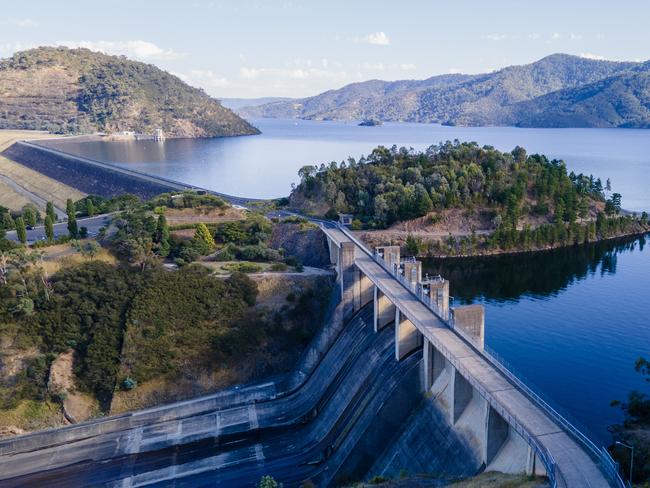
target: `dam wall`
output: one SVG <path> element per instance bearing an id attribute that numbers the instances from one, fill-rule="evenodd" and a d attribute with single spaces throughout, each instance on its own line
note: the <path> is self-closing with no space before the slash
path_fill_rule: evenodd
<path id="1" fill-rule="evenodd" d="M 142 199 L 148 199 L 162 193 L 181 190 L 190 188 L 169 183 L 153 178 L 148 178 L 139 174 L 122 171 L 118 168 L 65 154 L 55 150 L 42 147 L 26 142 L 17 142 L 5 150 L 2 155 L 20 164 L 88 194 L 109 198 L 123 194 L 133 194 Z"/>

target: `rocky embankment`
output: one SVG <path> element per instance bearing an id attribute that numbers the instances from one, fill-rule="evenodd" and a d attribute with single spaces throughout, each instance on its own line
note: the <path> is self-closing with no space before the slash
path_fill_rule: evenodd
<path id="1" fill-rule="evenodd" d="M 285 254 L 296 257 L 306 266 L 325 267 L 330 266 L 329 253 L 325 236 L 321 230 L 310 224 L 280 223 L 275 225 L 272 233 L 270 246 L 276 249 L 281 248 L 285 250 Z"/>

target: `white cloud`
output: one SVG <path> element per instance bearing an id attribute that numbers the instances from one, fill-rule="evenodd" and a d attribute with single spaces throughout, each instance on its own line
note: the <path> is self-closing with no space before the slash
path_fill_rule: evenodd
<path id="1" fill-rule="evenodd" d="M 411 71 L 416 69 L 416 65 L 412 63 L 403 63 L 396 66 L 400 69 L 404 71 Z"/>
<path id="2" fill-rule="evenodd" d="M 9 18 L 11 19 L 1 20 L 0 25 L 6 25 L 15 26 L 21 28 L 29 28 L 39 26 L 38 22 L 34 21 L 33 19 L 27 18 Z"/>
<path id="3" fill-rule="evenodd" d="M 124 55 L 130 58 L 146 61 L 178 59 L 184 57 L 184 54 L 176 52 L 170 49 L 164 49 L 153 43 L 141 40 L 115 41 L 107 41 L 102 40 L 98 41 L 59 41 L 54 44 L 74 48 L 80 47 L 113 55 Z"/>
<path id="4" fill-rule="evenodd" d="M 606 60 L 606 58 L 604 56 L 595 54 L 593 53 L 586 52 L 584 53 L 580 53 L 580 57 L 593 60 Z"/>
<path id="5" fill-rule="evenodd" d="M 189 84 L 203 88 L 208 91 L 212 88 L 222 88 L 230 85 L 230 83 L 227 79 L 216 74 L 210 70 L 192 70 L 186 74 L 177 74 L 178 77 Z"/>
<path id="6" fill-rule="evenodd" d="M 245 79 L 250 80 L 267 79 L 286 80 L 329 79 L 345 79 L 348 75 L 344 72 L 329 71 L 317 68 L 260 68 L 242 67 L 240 70 L 240 76 Z"/>
<path id="7" fill-rule="evenodd" d="M 486 35 L 486 38 L 493 41 L 502 41 L 507 39 L 508 37 L 506 34 L 494 33 Z"/>
<path id="8" fill-rule="evenodd" d="M 573 33 L 571 33 L 569 38 L 571 39 L 569 40 L 580 40 L 582 39 L 582 35 Z"/>
<path id="9" fill-rule="evenodd" d="M 373 63 L 365 62 L 360 66 L 364 69 L 374 71 L 384 71 L 385 67 L 383 63 Z"/>
<path id="10" fill-rule="evenodd" d="M 452 67 L 448 69 L 449 74 L 460 74 L 461 72 L 460 68 Z"/>
<path id="11" fill-rule="evenodd" d="M 369 34 L 361 39 L 360 38 L 360 42 L 363 42 L 375 45 L 390 45 L 390 38 L 383 31 L 379 31 Z"/>
<path id="12" fill-rule="evenodd" d="M 556 32 L 555 32 L 551 35 L 551 39 L 553 40 L 557 40 L 561 38 L 562 37 L 560 33 Z"/>
<path id="13" fill-rule="evenodd" d="M 541 35 L 538 33 L 531 33 L 526 36 L 530 39 L 536 40 L 541 38 Z"/>
<path id="14" fill-rule="evenodd" d="M 0 55 L 5 56 L 10 56 L 17 52 L 35 48 L 37 45 L 32 43 L 10 42 L 0 44 Z"/>

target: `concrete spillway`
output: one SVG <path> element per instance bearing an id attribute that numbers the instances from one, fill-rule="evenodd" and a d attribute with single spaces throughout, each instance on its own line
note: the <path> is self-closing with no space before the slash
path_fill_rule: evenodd
<path id="1" fill-rule="evenodd" d="M 87 433 L 47 439 L 52 433 L 33 435 L 30 443 L 17 439 L 12 447 L 0 444 L 4 454 L 0 459 L 1 486 L 170 486 L 252 486 L 262 475 L 271 474 L 291 487 L 309 479 L 326 486 L 337 480 L 362 478 L 381 453 L 377 446 L 388 446 L 421 399 L 421 357 L 414 353 L 400 362 L 394 360 L 393 335 L 389 329 L 374 334 L 371 307 L 366 307 L 348 322 L 338 338 L 302 386 L 285 394 L 276 390 L 265 398 L 257 397 L 254 402 L 245 401 L 245 393 L 231 399 L 232 405 L 179 418 L 169 418 L 171 411 L 144 425 L 86 437 Z M 471 453 L 462 443 L 446 442 L 455 454 L 462 453 L 456 466 L 464 465 L 462 459 L 471 460 Z M 477 467 L 472 462 L 463 470 L 454 470 L 451 474 L 457 475 L 475 471 Z"/>

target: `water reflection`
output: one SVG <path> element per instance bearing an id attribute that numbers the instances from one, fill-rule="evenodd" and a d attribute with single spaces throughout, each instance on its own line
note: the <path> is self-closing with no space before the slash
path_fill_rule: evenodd
<path id="1" fill-rule="evenodd" d="M 500 302 L 516 301 L 523 296 L 542 298 L 553 296 L 575 282 L 596 274 L 604 275 L 616 273 L 618 257 L 620 253 L 633 250 L 638 247 L 642 251 L 646 243 L 646 236 L 625 238 L 579 246 L 558 249 L 544 252 L 472 258 L 426 259 L 423 264 L 423 271 L 433 275 L 439 274 L 450 280 L 450 292 L 458 302 L 469 303 L 478 300 L 488 300 Z"/>

